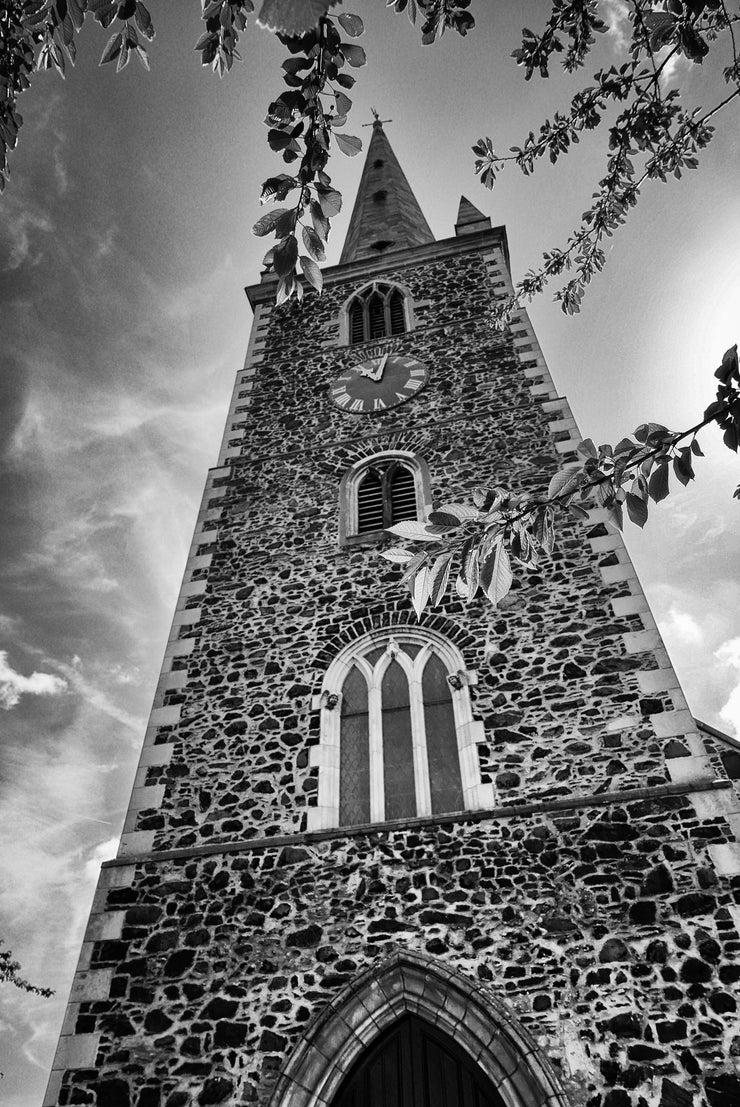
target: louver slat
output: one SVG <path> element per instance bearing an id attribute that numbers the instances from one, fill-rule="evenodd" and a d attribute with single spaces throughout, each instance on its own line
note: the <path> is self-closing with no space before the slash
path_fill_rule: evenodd
<path id="1" fill-rule="evenodd" d="M 394 335 L 405 333 L 405 320 L 403 302 L 403 298 L 400 292 L 394 290 L 391 295 L 389 303 L 390 313 L 390 333 Z"/>
<path id="2" fill-rule="evenodd" d="M 364 312 L 362 304 L 359 300 L 355 300 L 352 304 L 349 315 L 350 323 L 350 342 L 353 344 L 364 341 Z"/>
<path id="3" fill-rule="evenodd" d="M 417 518 L 416 490 L 414 477 L 412 473 L 403 466 L 399 466 L 394 472 L 391 478 L 390 498 L 391 514 L 391 525 L 404 520 Z"/>
<path id="4" fill-rule="evenodd" d="M 382 297 L 376 292 L 370 299 L 368 305 L 369 325 L 370 339 L 384 337 L 386 333 L 384 302 Z"/>
<path id="5" fill-rule="evenodd" d="M 382 483 L 380 477 L 370 470 L 363 478 L 358 488 L 358 534 L 382 529 L 384 525 Z"/>

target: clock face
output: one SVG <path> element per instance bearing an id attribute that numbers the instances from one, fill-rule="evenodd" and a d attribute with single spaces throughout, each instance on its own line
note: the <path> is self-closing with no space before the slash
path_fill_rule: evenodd
<path id="1" fill-rule="evenodd" d="M 351 414 L 371 414 L 385 411 L 410 399 L 425 386 L 429 378 L 429 372 L 425 365 L 414 358 L 393 354 L 380 354 L 343 371 L 332 381 L 331 392 L 333 402 L 344 411 Z"/>

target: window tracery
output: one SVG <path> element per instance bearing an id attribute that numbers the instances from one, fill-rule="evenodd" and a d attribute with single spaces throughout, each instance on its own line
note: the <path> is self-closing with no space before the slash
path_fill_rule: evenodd
<path id="1" fill-rule="evenodd" d="M 348 344 L 355 344 L 398 335 L 405 333 L 408 329 L 404 293 L 396 286 L 378 282 L 374 282 L 354 295 L 347 308 L 348 328 Z"/>
<path id="2" fill-rule="evenodd" d="M 492 801 L 492 790 L 480 782 L 477 743 L 483 739 L 482 724 L 473 720 L 469 689 L 472 674 L 465 674 L 463 659 L 451 642 L 432 630 L 404 626 L 370 633 L 348 647 L 334 660 L 326 675 L 322 697 L 322 738 L 314 758 L 319 767 L 318 807 L 311 820 L 318 826 L 348 826 L 380 821 L 428 816 L 480 807 Z M 328 707 L 327 692 L 333 699 L 333 707 Z M 467 679 L 455 680 L 462 673 Z"/>

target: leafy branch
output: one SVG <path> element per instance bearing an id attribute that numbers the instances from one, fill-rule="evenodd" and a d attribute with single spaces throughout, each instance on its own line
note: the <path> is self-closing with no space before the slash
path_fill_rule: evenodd
<path id="1" fill-rule="evenodd" d="M 559 112 L 542 124 L 538 135 L 531 132 L 522 147 L 512 147 L 509 154 L 498 154 L 490 137 L 480 138 L 473 147 L 476 173 L 486 188 L 493 188 L 506 163 L 513 162 L 527 176 L 545 154 L 553 164 L 579 142 L 581 135 L 602 125 L 614 104 L 626 104 L 609 127 L 607 170 L 582 217 L 581 227 L 569 237 L 565 246 L 545 253 L 540 266 L 527 272 L 510 297 L 498 302 L 492 313 L 492 321 L 501 328 L 524 302 L 539 294 L 552 279 L 573 272 L 555 297 L 566 314 L 578 313 L 587 285 L 605 263 L 602 241 L 624 223 L 646 181 L 681 177 L 683 171 L 698 167 L 700 151 L 706 147 L 714 132 L 708 121 L 740 95 L 740 70 L 733 25 L 740 20 L 740 11 L 730 12 L 723 0 L 630 0 L 631 37 L 628 63 L 596 72 L 593 83 L 575 94 L 567 112 Z M 541 35 L 525 28 L 521 46 L 512 55 L 530 80 L 535 72 L 547 79 L 554 55 L 563 53 L 562 67 L 569 73 L 583 66 L 597 39 L 609 30 L 598 14 L 596 0 L 552 0 L 551 14 Z M 724 81 L 735 88 L 708 111 L 682 108 L 679 90 L 664 91 L 671 65 L 679 58 L 701 65 L 711 50 L 728 41 L 733 63 L 722 70 Z"/>
<path id="2" fill-rule="evenodd" d="M 0 947 L 0 984 L 8 983 L 24 991 L 46 998 L 51 997 L 54 993 L 53 989 L 37 986 L 30 983 L 20 975 L 21 966 L 19 962 L 13 959 L 12 951 Z"/>
<path id="3" fill-rule="evenodd" d="M 670 494 L 670 470 L 682 486 L 694 479 L 694 458 L 703 456 L 696 434 L 712 422 L 722 430 L 724 444 L 736 453 L 740 444 L 740 374 L 737 344 L 726 352 L 715 374 L 719 381 L 716 397 L 696 425 L 676 433 L 657 423 L 643 424 L 613 447 L 607 443 L 597 448 L 589 438 L 577 446 L 582 462 L 556 472 L 542 496 L 517 494 L 500 487 L 473 489 L 472 504 L 449 502 L 431 512 L 426 522 L 407 520 L 388 528 L 390 533 L 413 542 L 435 543 L 434 553 L 393 546 L 380 555 L 404 569 L 401 583 L 407 586 L 418 618 L 428 606 L 437 606 L 444 600 L 453 571 L 457 568 L 454 586 L 457 595 L 469 603 L 482 591 L 495 606 L 509 593 L 513 583 L 512 559 L 529 569 L 538 569 L 544 557 L 553 553 L 556 541 L 555 522 L 557 511 L 567 510 L 575 519 L 589 519 L 587 507 L 597 506 L 604 509 L 609 523 L 622 530 L 625 510 L 629 519 L 641 528 L 647 523 L 650 500 L 657 504 Z M 740 486 L 733 495 L 740 499 Z"/>

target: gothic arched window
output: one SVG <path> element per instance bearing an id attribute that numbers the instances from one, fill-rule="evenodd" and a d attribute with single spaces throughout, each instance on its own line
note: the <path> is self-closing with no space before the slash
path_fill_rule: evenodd
<path id="1" fill-rule="evenodd" d="M 476 744 L 483 739 L 482 724 L 473 720 L 468 686 L 472 680 L 457 649 L 440 635 L 427 629 L 400 627 L 370 633 L 344 650 L 328 669 L 322 695 L 322 738 L 312 763 L 320 765 L 318 807 L 312 819 L 314 826 L 345 826 L 453 812 L 493 802 L 480 781 Z"/>
<path id="2" fill-rule="evenodd" d="M 348 330 L 348 340 L 350 344 L 361 343 L 405 333 L 408 329 L 404 294 L 398 287 L 380 282 L 375 282 L 356 294 L 351 300 L 347 308 Z"/>
<path id="3" fill-rule="evenodd" d="M 395 453 L 366 459 L 356 465 L 344 476 L 340 489 L 340 541 L 363 540 L 381 536 L 382 531 L 403 520 L 424 518 L 429 500 L 429 484 L 427 467 L 421 459 L 411 454 Z"/>

